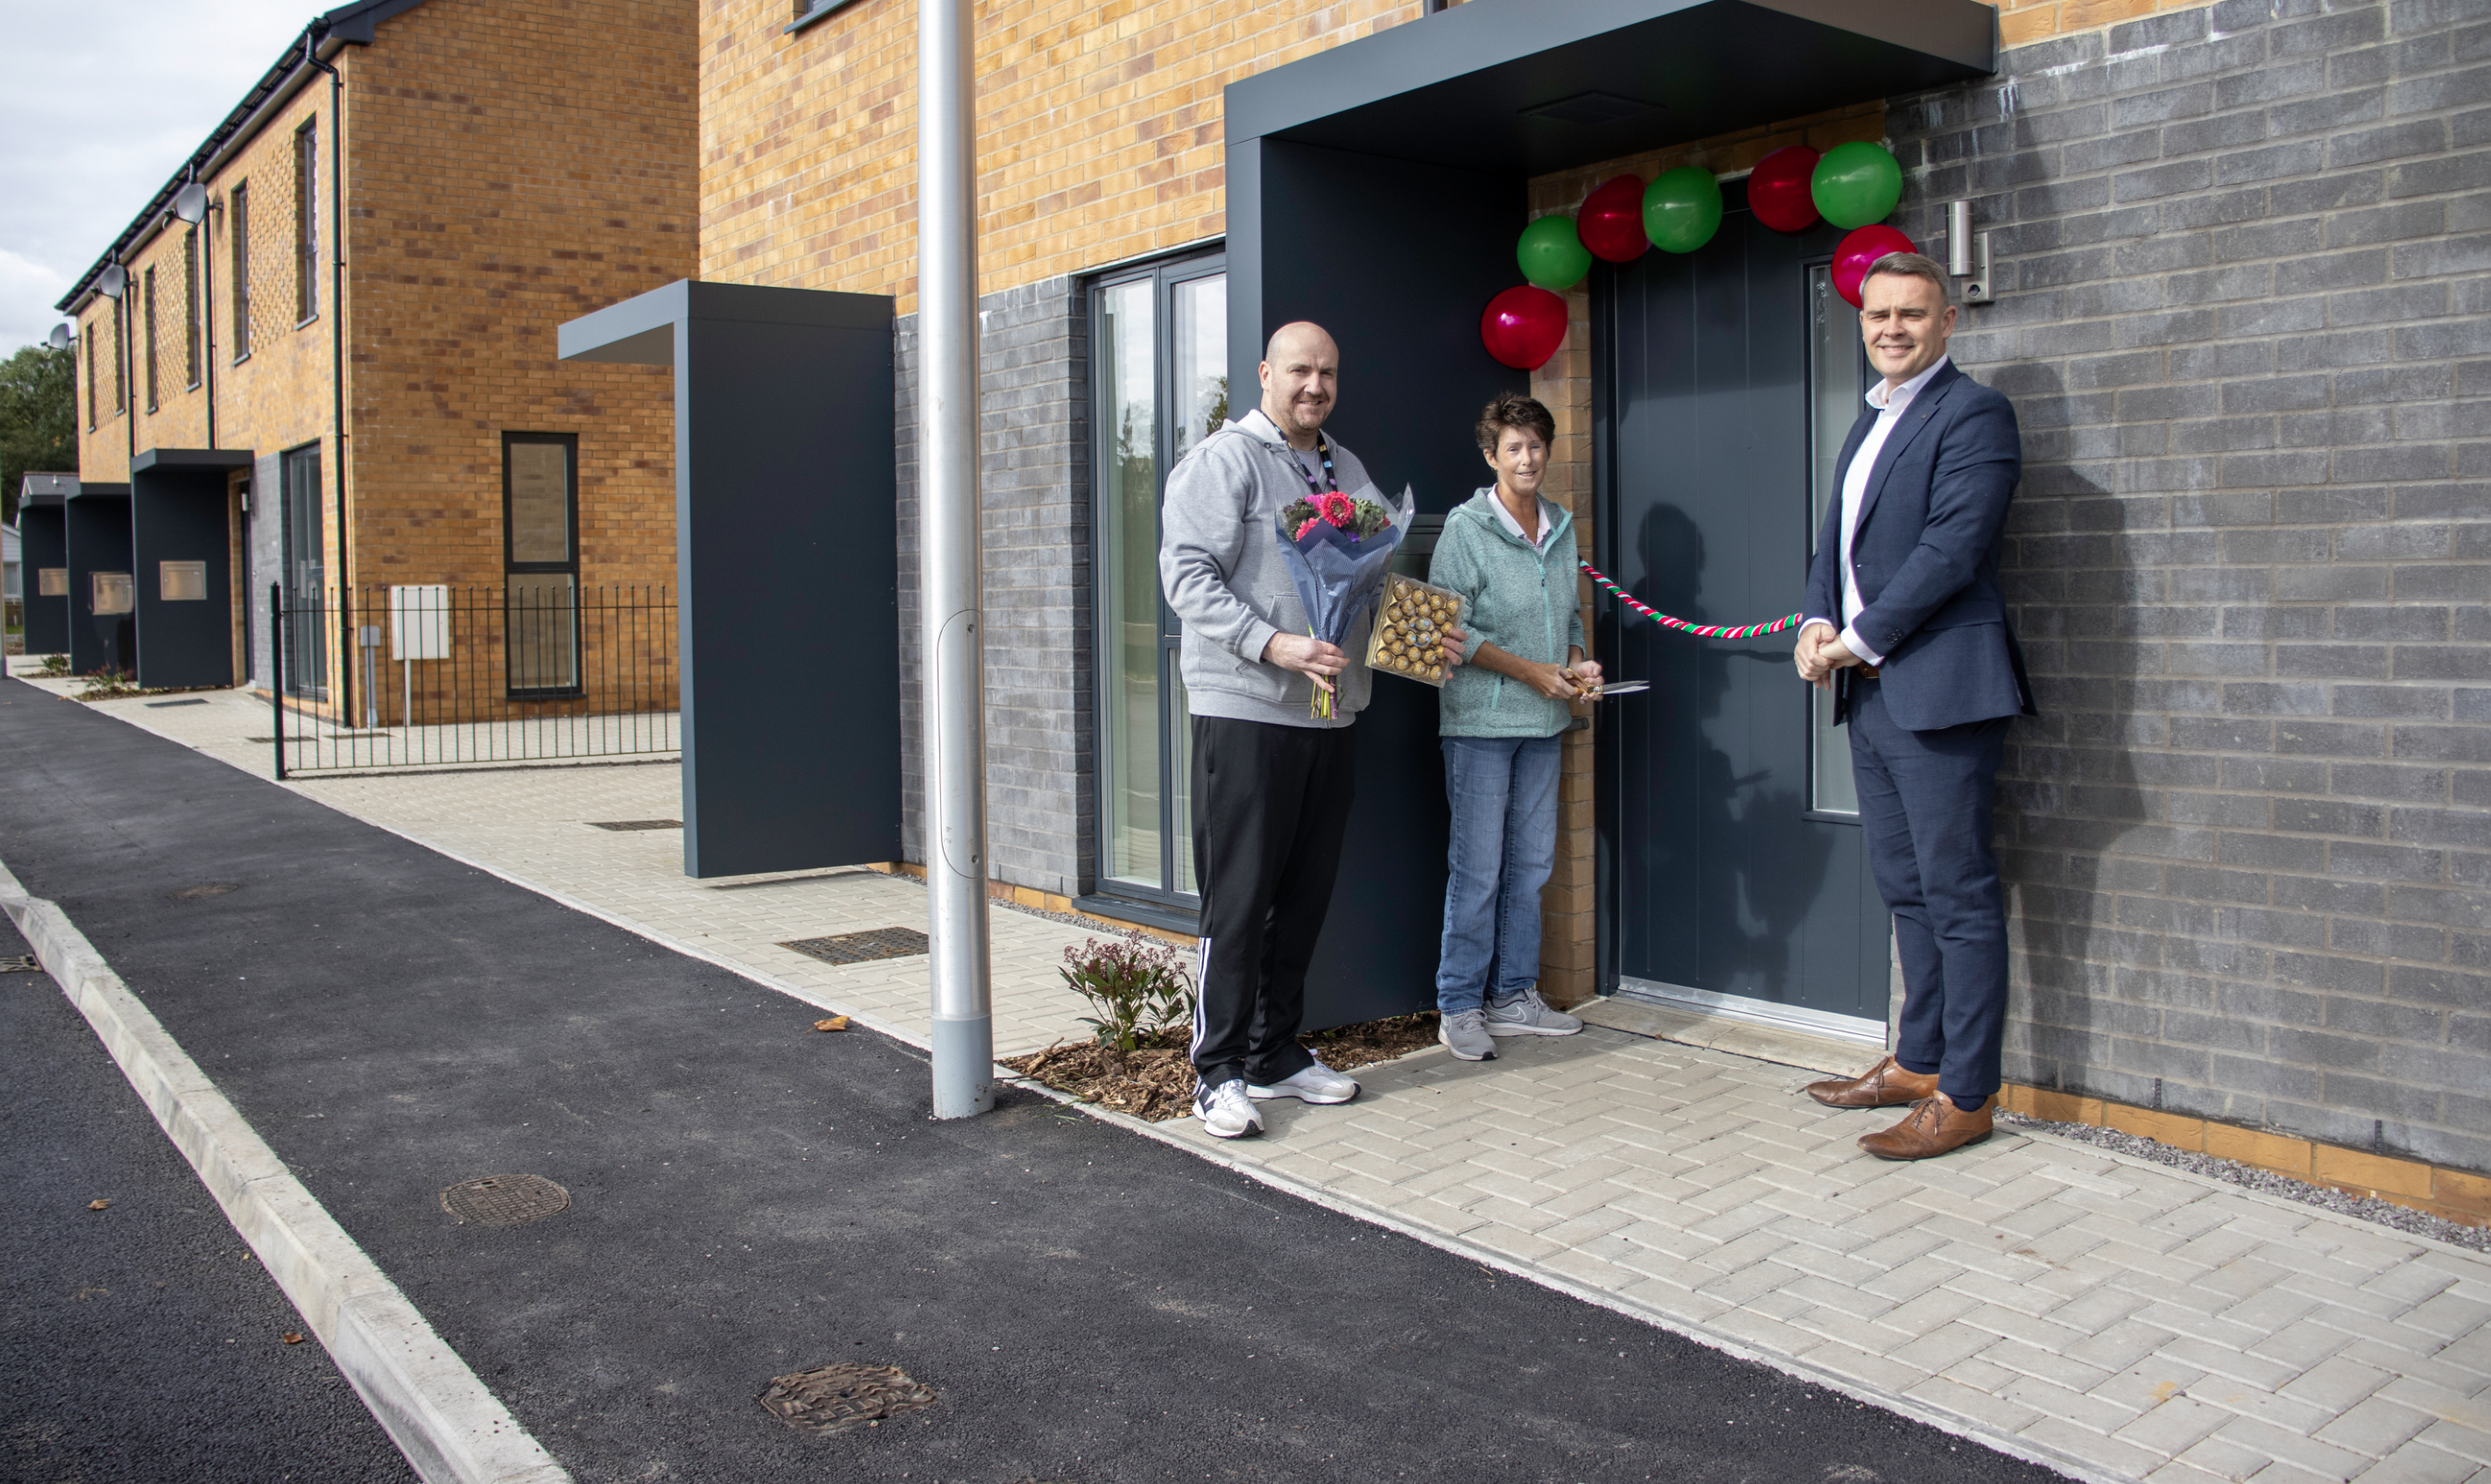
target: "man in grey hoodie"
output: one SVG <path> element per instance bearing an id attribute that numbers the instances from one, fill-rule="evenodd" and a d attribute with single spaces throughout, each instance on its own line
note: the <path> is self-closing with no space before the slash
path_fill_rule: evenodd
<path id="1" fill-rule="evenodd" d="M 1205 438 L 1170 472 L 1161 511 L 1160 575 L 1168 603 L 1182 622 L 1182 670 L 1191 720 L 1191 826 L 1202 908 L 1191 1058 L 1198 1076 L 1195 1111 L 1213 1135 L 1236 1139 L 1263 1131 L 1256 1100 L 1292 1096 L 1312 1104 L 1342 1103 L 1358 1095 L 1358 1083 L 1326 1067 L 1297 1042 L 1306 971 L 1329 906 L 1355 785 L 1351 724 L 1369 699 L 1371 676 L 1361 660 L 1372 617 L 1355 624 L 1342 648 L 1312 638 L 1275 537 L 1279 513 L 1293 501 L 1331 491 L 1358 492 L 1371 482 L 1359 460 L 1321 431 L 1336 400 L 1338 349 L 1320 326 L 1296 322 L 1274 333 L 1260 369 L 1261 405 Z M 1310 710 L 1317 686 L 1335 698 L 1329 718 Z"/>

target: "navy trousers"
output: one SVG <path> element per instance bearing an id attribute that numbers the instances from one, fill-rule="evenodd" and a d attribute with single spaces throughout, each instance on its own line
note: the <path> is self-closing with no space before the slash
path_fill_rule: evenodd
<path id="1" fill-rule="evenodd" d="M 1854 681 L 1849 718 L 1853 766 L 1872 872 L 1893 920 L 1905 992 L 1894 1057 L 1907 1071 L 1938 1074 L 1940 1090 L 1955 1100 L 1988 1097 L 2000 1091 L 2007 980 L 2007 953 L 2001 881 L 1992 842 L 1997 774 L 2009 717 L 1928 731 L 1906 730 L 1891 720 L 1877 682 Z"/>

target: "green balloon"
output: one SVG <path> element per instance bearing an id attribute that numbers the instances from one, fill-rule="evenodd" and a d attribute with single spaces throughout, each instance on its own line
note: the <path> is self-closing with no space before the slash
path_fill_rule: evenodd
<path id="1" fill-rule="evenodd" d="M 1902 172 L 1893 156 L 1878 143 L 1855 141 L 1835 146 L 1823 154 L 1811 177 L 1811 194 L 1821 216 L 1834 226 L 1848 231 L 1883 220 L 1898 204 L 1902 188 Z"/>
<path id="2" fill-rule="evenodd" d="M 1671 253 L 1690 253 L 1704 247 L 1715 234 L 1723 216 L 1723 199 L 1716 179 L 1707 170 L 1690 164 L 1665 171 L 1652 182 L 1644 193 L 1643 217 L 1646 233 L 1653 246 Z"/>
<path id="3" fill-rule="evenodd" d="M 1545 289 L 1563 291 L 1582 281 L 1594 262 L 1591 252 L 1581 245 L 1572 216 L 1563 213 L 1537 218 L 1526 226 L 1517 244 L 1516 256 L 1521 273 L 1530 283 Z"/>

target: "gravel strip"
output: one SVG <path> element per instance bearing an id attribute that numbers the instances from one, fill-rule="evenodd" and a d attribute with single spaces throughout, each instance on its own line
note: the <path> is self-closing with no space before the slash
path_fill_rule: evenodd
<path id="1" fill-rule="evenodd" d="M 2239 1185 L 2255 1191 L 2320 1208 L 2414 1235 L 2423 1236 L 2475 1251 L 2491 1252 L 2491 1229 L 2465 1225 L 2376 1198 L 2359 1197 L 2216 1156 L 2180 1149 L 2143 1137 L 2094 1125 L 2041 1120 L 2001 1111 L 1997 1121 L 2021 1129 L 2053 1134 Z"/>

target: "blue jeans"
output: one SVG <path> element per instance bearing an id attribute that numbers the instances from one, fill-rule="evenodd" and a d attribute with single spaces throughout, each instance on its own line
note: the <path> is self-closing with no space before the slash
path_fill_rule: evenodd
<path id="1" fill-rule="evenodd" d="M 1505 1001 L 1533 988 L 1538 980 L 1541 939 L 1540 893 L 1553 868 L 1563 734 L 1539 739 L 1453 737 L 1442 739 L 1451 817 L 1449 876 L 1437 983 L 1439 1010 L 1447 1014 L 1480 1008 L 1485 1000 Z"/>

